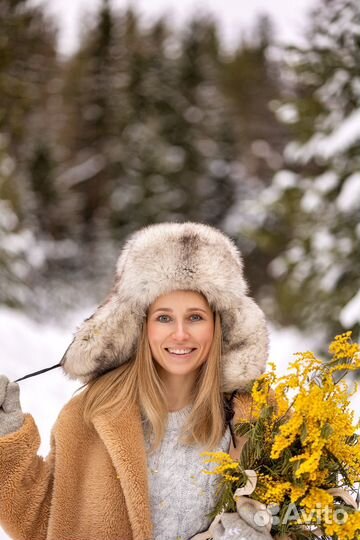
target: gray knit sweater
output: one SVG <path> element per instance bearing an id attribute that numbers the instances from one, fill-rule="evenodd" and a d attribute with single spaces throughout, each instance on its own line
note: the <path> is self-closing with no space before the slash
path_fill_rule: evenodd
<path id="1" fill-rule="evenodd" d="M 191 447 L 180 444 L 178 440 L 182 426 L 191 411 L 191 404 L 181 410 L 169 413 L 167 428 L 160 448 L 154 453 L 149 453 L 151 440 L 145 437 L 147 451 L 150 498 L 154 531 L 154 540 L 187 540 L 196 534 L 205 530 L 210 526 L 211 519 L 206 515 L 214 509 L 216 502 L 216 488 L 218 480 L 215 475 L 208 475 L 200 472 L 205 469 L 210 470 L 215 468 L 215 464 L 205 464 L 203 459 L 199 454 L 207 448 L 197 447 Z M 219 446 L 216 451 L 229 452 L 231 435 L 228 427 Z"/>

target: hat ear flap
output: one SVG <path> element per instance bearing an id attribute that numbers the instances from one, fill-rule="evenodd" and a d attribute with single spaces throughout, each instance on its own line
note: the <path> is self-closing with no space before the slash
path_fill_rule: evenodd
<path id="1" fill-rule="evenodd" d="M 115 293 L 111 293 L 108 297 L 96 310 L 93 314 L 83 322 L 74 335 L 72 342 L 62 357 L 61 364 L 66 374 L 72 379 L 80 379 L 85 383 L 98 376 L 120 365 L 130 359 L 135 352 L 136 345 L 142 326 L 142 318 L 129 308 L 129 304 L 121 302 L 119 298 Z"/>
<path id="2" fill-rule="evenodd" d="M 241 300 L 240 307 L 235 309 L 225 310 L 222 314 L 224 332 L 223 335 L 223 392 L 230 392 L 236 389 L 245 388 L 265 371 L 269 348 L 269 336 L 264 313 L 251 297 L 244 296 Z"/>

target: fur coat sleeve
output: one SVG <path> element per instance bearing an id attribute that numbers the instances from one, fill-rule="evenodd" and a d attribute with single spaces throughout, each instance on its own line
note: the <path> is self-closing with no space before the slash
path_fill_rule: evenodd
<path id="1" fill-rule="evenodd" d="M 36 454 L 40 445 L 40 438 L 38 429 L 31 415 L 26 414 L 23 426 L 20 430 L 0 438 L 0 523 L 11 537 L 20 540 L 27 540 L 35 538 L 41 540 L 46 538 L 52 493 L 55 450 L 53 435 L 51 439 L 51 450 L 46 460 Z"/>
<path id="2" fill-rule="evenodd" d="M 0 524 L 13 540 L 150 540 L 152 536 L 152 525 L 148 491 L 146 455 L 140 413 L 137 407 L 127 410 L 120 416 L 98 415 L 92 426 L 86 426 L 83 420 L 83 394 L 77 394 L 61 411 L 51 433 L 51 451 L 46 459 L 37 455 L 40 442 L 39 432 L 31 415 L 25 415 L 25 420 L 21 429 L 0 439 Z"/>

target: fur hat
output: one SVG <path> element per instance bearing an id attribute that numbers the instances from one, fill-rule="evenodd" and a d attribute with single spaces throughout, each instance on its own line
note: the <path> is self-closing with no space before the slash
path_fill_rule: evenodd
<path id="1" fill-rule="evenodd" d="M 203 293 L 212 309 L 218 311 L 221 317 L 223 337 L 222 372 L 224 393 L 245 387 L 264 372 L 268 350 L 268 334 L 263 312 L 247 294 L 247 284 L 244 277 L 241 255 L 232 240 L 217 229 L 200 223 L 185 222 L 181 223 L 163 223 L 147 226 L 130 235 L 125 242 L 117 263 L 114 285 L 109 295 L 90 317 L 83 322 L 76 332 L 73 340 L 61 360 L 61 364 L 66 374 L 73 379 L 78 379 L 85 383 L 127 361 L 134 355 L 144 317 L 150 304 L 159 296 L 175 290 L 191 290 Z"/>

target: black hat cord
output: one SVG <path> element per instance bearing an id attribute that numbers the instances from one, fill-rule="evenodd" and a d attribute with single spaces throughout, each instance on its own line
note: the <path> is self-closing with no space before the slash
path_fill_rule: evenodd
<path id="1" fill-rule="evenodd" d="M 33 372 L 13 381 L 14 382 L 18 382 L 26 379 L 32 377 L 39 375 L 48 371 L 62 366 L 61 362 L 57 364 L 50 367 L 39 370 L 40 371 Z"/>

